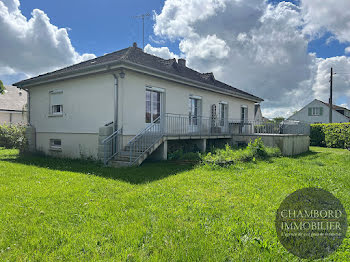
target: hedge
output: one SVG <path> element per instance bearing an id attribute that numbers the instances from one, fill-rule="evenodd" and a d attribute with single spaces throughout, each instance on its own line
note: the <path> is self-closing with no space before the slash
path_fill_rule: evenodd
<path id="1" fill-rule="evenodd" d="M 10 148 L 16 148 L 20 150 L 21 151 L 25 151 L 27 145 L 27 141 L 25 137 L 25 131 L 26 127 L 21 125 L 9 125 L 3 124 L 5 125 L 0 125 L 0 147 Z"/>
<path id="2" fill-rule="evenodd" d="M 335 123 L 331 124 L 312 124 L 311 127 L 310 138 L 310 142 L 312 146 L 323 146 L 334 148 L 350 148 L 350 123 Z"/>

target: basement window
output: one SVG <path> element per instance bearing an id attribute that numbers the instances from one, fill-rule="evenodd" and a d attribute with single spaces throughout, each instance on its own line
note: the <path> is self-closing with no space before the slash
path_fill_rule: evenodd
<path id="1" fill-rule="evenodd" d="M 50 139 L 50 150 L 60 151 L 62 150 L 62 146 L 61 139 Z"/>

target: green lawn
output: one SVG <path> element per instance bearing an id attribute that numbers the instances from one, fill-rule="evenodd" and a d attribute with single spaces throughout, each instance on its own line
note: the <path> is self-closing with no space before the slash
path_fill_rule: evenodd
<path id="1" fill-rule="evenodd" d="M 36 156 L 19 156 L 17 150 L 0 150 L 0 261 L 86 261 L 90 260 L 139 261 L 301 261 L 283 249 L 277 238 L 274 225 L 275 212 L 281 202 L 287 195 L 300 188 L 314 186 L 323 188 L 331 192 L 341 200 L 350 215 L 350 152 L 345 150 L 317 148 L 312 148 L 311 152 L 298 157 L 288 158 L 280 157 L 254 163 L 244 163 L 228 168 L 219 168 L 215 169 L 178 163 L 146 163 L 142 167 L 121 169 L 105 168 L 89 162 L 47 158 Z M 350 261 L 350 239 L 348 230 L 348 237 L 338 251 L 326 259 L 326 261 Z"/>

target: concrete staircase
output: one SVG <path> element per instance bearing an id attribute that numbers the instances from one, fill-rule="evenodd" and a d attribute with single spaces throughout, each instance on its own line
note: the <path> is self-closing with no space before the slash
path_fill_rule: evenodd
<path id="1" fill-rule="evenodd" d="M 146 143 L 139 147 L 137 147 L 137 150 L 131 150 L 131 148 L 134 148 L 130 143 L 120 152 L 113 159 L 108 162 L 109 166 L 118 167 L 137 166 L 141 165 L 143 161 L 145 161 L 164 141 L 164 139 L 165 138 L 161 137 L 155 141 L 153 141 L 150 143 Z"/>

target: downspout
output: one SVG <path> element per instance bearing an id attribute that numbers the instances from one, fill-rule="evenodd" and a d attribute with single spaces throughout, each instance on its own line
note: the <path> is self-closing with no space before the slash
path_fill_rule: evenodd
<path id="1" fill-rule="evenodd" d="M 118 84 L 119 84 L 118 80 L 118 76 L 114 73 L 113 74 L 115 81 L 115 88 L 114 105 L 114 117 L 113 132 L 117 131 L 118 129 Z"/>

